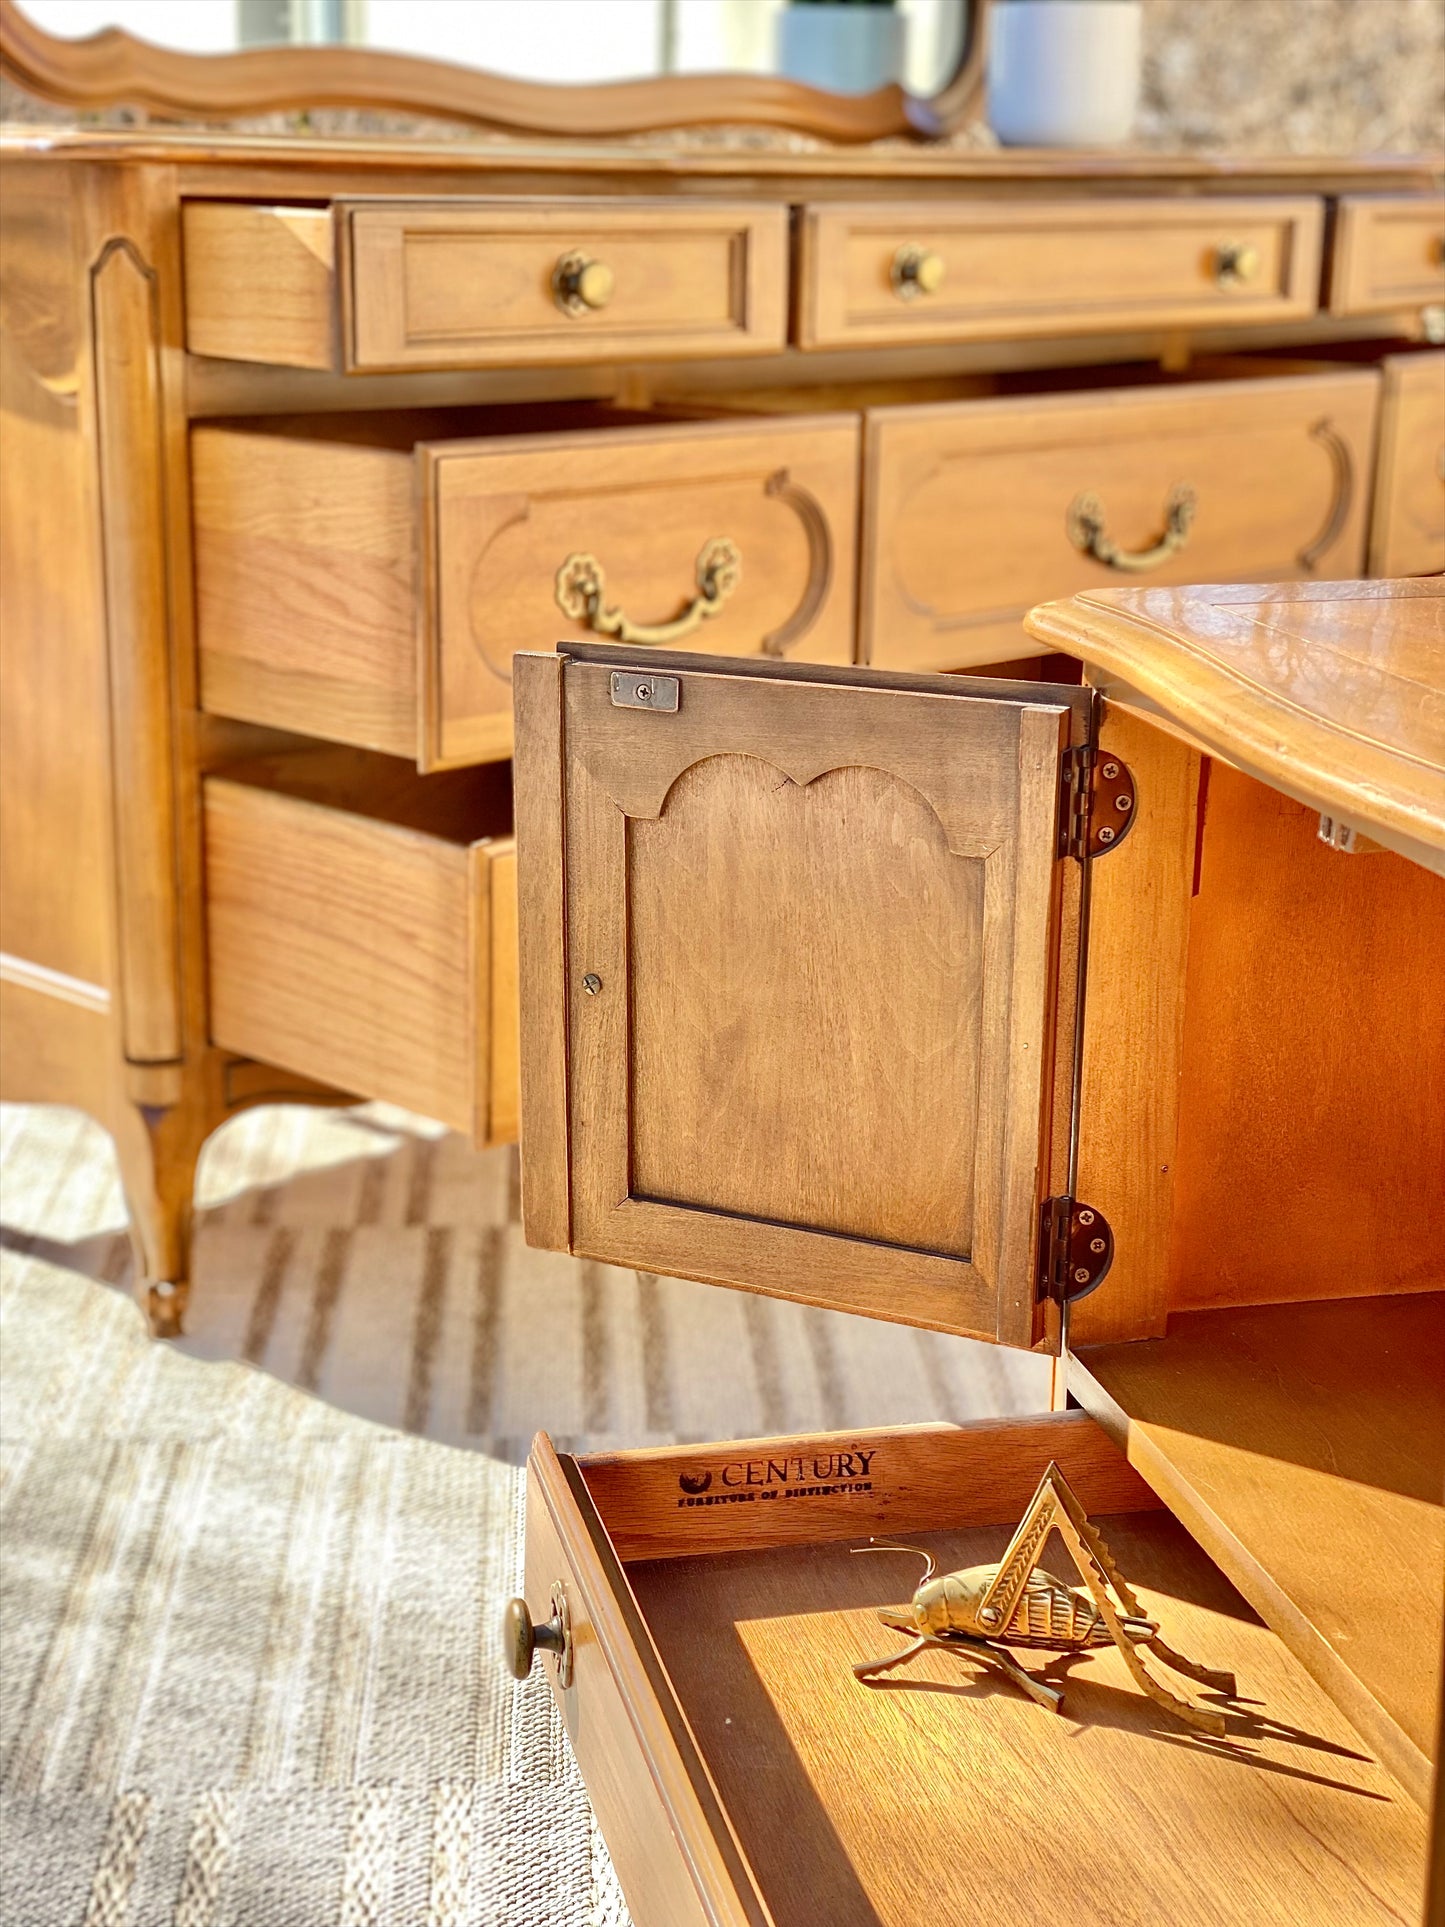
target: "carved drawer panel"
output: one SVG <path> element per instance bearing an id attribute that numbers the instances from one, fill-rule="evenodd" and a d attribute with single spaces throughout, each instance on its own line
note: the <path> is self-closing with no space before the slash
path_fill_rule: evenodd
<path id="1" fill-rule="evenodd" d="M 565 1653 L 535 1652 L 567 1728 L 636 1927 L 910 1927 L 978 1920 L 1116 1927 L 1121 1918 L 1250 1927 L 1272 1917 L 1299 1927 L 1374 1927 L 1419 1913 L 1428 1820 L 1365 1749 L 1348 1721 L 1087 1416 L 1062 1413 L 1007 1421 L 787 1436 L 571 1458 L 539 1435 L 528 1463 L 525 1594 L 530 1621 L 568 1626 Z M 1112 1647 L 1045 1675 L 1066 1690 L 1060 1718 L 956 1652 L 931 1651 L 865 1684 L 851 1670 L 907 1645 L 877 1614 L 907 1603 L 921 1566 L 905 1554 L 853 1557 L 871 1538 L 931 1550 L 943 1572 L 998 1560 L 1047 1462 L 1057 1462 L 1131 1582 L 1183 1651 L 1237 1675 L 1242 1696 L 1223 1741 L 1204 1741 L 1142 1695 Z M 1045 1567 L 1079 1583 L 1058 1542 Z"/>
<path id="2" fill-rule="evenodd" d="M 1370 572 L 1382 578 L 1445 572 L 1445 351 L 1393 355 L 1385 360 L 1377 477 L 1370 538 Z"/>
<path id="3" fill-rule="evenodd" d="M 426 440 L 426 417 L 289 424 L 277 429 L 198 428 L 192 441 L 201 700 L 217 712 L 414 758 L 424 769 L 487 760 L 511 753 L 511 655 L 591 634 L 731 652 L 842 662 L 853 656 L 859 422 L 854 417 L 617 427 L 575 411 L 515 411 L 514 431 L 554 418 L 565 424 L 548 433 L 500 432 L 500 411 L 484 417 L 494 432 L 471 439 Z"/>
<path id="4" fill-rule="evenodd" d="M 1439 195 L 1343 197 L 1336 212 L 1329 287 L 1329 312 L 1340 315 L 1365 314 L 1445 303 L 1445 200 Z"/>
<path id="5" fill-rule="evenodd" d="M 517 1128 L 516 871 L 507 773 L 499 768 L 456 773 L 424 782 L 400 765 L 343 749 L 268 758 L 205 780 L 203 796 L 210 1015 L 213 1041 L 225 1048 L 370 1098 L 391 1101 L 464 1132 L 482 1144 L 515 1140 Z"/>
<path id="6" fill-rule="evenodd" d="M 184 213 L 187 345 L 196 354 L 358 373 L 755 353 L 777 351 L 786 337 L 787 209 L 673 200 L 483 201 L 451 198 L 440 201 L 346 200 L 321 208 L 191 202 Z"/>
<path id="7" fill-rule="evenodd" d="M 952 668 L 1014 658 L 1026 652 L 1020 618 L 1033 603 L 1140 578 L 1163 583 L 1349 577 L 1363 569 L 1379 377 L 1373 370 L 1341 372 L 882 408 L 866 418 L 861 659 L 896 668 Z"/>
<path id="8" fill-rule="evenodd" d="M 804 208 L 799 232 L 797 341 L 804 349 L 1006 338 L 1174 326 L 1222 326 L 1306 318 L 1317 306 L 1323 203 L 1315 197 L 1271 200 L 1202 197 L 1186 200 L 1135 199 L 1037 202 L 975 200 L 823 205 Z"/>

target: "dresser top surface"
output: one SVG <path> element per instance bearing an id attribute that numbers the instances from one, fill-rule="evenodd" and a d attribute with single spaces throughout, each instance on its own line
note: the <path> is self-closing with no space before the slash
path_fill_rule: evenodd
<path id="1" fill-rule="evenodd" d="M 1105 691 L 1157 714 L 1207 750 L 1434 868 L 1445 867 L 1445 580 L 1414 580 L 1135 588 L 1087 593 L 1036 608 L 1026 620 L 1032 634 L 1085 661 Z"/>
<path id="2" fill-rule="evenodd" d="M 1438 184 L 1445 156 L 1320 157 L 1293 155 L 1265 157 L 1159 153 L 1138 149 L 1090 152 L 975 147 L 895 139 L 867 146 L 833 147 L 804 137 L 753 130 L 584 142 L 485 137 L 438 141 L 378 137 L 331 139 L 192 131 L 63 129 L 42 131 L 18 124 L 0 128 L 0 156 L 243 169 L 293 167 L 324 171 L 390 170 L 425 173 L 512 172 L 649 176 L 779 176 L 867 182 L 954 181 L 962 184 L 1035 186 L 1070 191 L 1213 189 L 1219 191 L 1417 192 Z"/>

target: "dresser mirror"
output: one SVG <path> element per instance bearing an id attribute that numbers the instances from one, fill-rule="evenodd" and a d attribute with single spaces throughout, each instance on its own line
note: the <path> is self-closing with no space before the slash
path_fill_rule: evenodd
<path id="1" fill-rule="evenodd" d="M 120 99 L 157 115 L 223 119 L 294 107 L 368 107 L 454 118 L 509 132 L 603 136 L 718 125 L 765 126 L 837 141 L 948 134 L 977 108 L 986 0 L 614 0 L 526 0 L 526 4 L 457 4 L 457 0 L 189 0 L 25 0 L 0 2 L 0 50 L 8 76 L 38 95 L 83 108 Z"/>

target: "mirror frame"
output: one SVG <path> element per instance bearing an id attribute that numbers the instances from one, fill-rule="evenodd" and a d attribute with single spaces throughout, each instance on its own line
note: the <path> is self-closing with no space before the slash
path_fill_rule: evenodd
<path id="1" fill-rule="evenodd" d="M 28 93 L 85 113 L 125 105 L 162 119 L 223 121 L 288 110 L 347 108 L 396 112 L 461 122 L 508 135 L 541 136 L 574 140 L 604 139 L 707 126 L 764 126 L 843 144 L 897 137 L 942 138 L 965 124 L 981 105 L 986 21 L 992 0 L 973 0 L 958 68 L 932 97 L 913 96 L 896 83 L 858 97 L 831 93 L 783 78 L 742 74 L 667 75 L 593 85 L 525 81 L 429 58 L 354 47 L 285 46 L 208 55 L 174 51 L 112 27 L 76 41 L 49 34 L 22 12 L 17 0 L 0 0 L 0 74 Z"/>

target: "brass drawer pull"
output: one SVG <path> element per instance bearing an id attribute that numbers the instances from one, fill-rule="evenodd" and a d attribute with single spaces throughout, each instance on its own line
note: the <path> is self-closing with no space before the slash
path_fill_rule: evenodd
<path id="1" fill-rule="evenodd" d="M 580 251 L 575 250 L 560 257 L 554 269 L 551 282 L 554 299 L 563 313 L 574 317 L 605 308 L 611 302 L 615 289 L 615 274 L 606 263 L 590 259 Z"/>
<path id="2" fill-rule="evenodd" d="M 903 244 L 896 250 L 892 261 L 890 275 L 892 286 L 899 298 L 906 301 L 936 293 L 946 277 L 946 261 L 937 252 L 912 244 Z"/>
<path id="3" fill-rule="evenodd" d="M 1125 551 L 1105 532 L 1105 510 L 1099 497 L 1091 492 L 1078 495 L 1068 509 L 1066 523 L 1069 538 L 1075 547 L 1106 566 L 1123 572 L 1138 573 L 1151 572 L 1184 547 L 1191 529 L 1196 506 L 1195 490 L 1182 482 L 1171 489 L 1166 505 L 1164 531 L 1150 547 L 1141 551 Z"/>
<path id="4" fill-rule="evenodd" d="M 729 538 L 721 537 L 706 542 L 695 561 L 698 592 L 673 620 L 658 625 L 634 624 L 621 609 L 604 607 L 605 575 L 595 556 L 581 552 L 568 556 L 556 576 L 556 604 L 571 621 L 626 644 L 665 645 L 681 640 L 718 614 L 741 579 L 741 558 L 737 547 Z"/>
<path id="5" fill-rule="evenodd" d="M 1240 286 L 1253 280 L 1260 270 L 1260 251 L 1251 244 L 1230 241 L 1222 243 L 1214 250 L 1213 278 L 1219 287 Z"/>
<path id="6" fill-rule="evenodd" d="M 528 1678 L 537 1648 L 551 1653 L 557 1658 L 557 1682 L 564 1690 L 571 1685 L 573 1666 L 573 1639 L 569 1606 L 563 1586 L 559 1581 L 551 1587 L 552 1616 L 546 1623 L 533 1625 L 526 1599 L 518 1597 L 508 1601 L 503 1615 L 503 1638 L 506 1663 L 512 1676 L 520 1680 Z"/>

